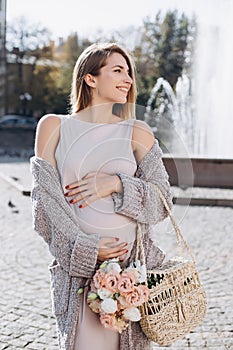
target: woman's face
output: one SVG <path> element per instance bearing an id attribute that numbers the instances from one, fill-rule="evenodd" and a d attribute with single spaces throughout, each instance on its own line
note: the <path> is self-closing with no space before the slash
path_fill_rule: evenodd
<path id="1" fill-rule="evenodd" d="M 94 78 L 96 85 L 93 96 L 94 103 L 127 103 L 127 96 L 132 84 L 132 78 L 128 75 L 129 68 L 125 59 L 121 54 L 117 53 L 113 53 L 106 59 L 106 65 L 100 69 L 100 74 Z"/>

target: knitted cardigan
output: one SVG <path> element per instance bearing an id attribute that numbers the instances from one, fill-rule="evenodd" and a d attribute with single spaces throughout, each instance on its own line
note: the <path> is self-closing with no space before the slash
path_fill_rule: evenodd
<path id="1" fill-rule="evenodd" d="M 94 274 L 97 264 L 98 246 L 100 238 L 98 234 L 85 234 L 78 226 L 71 208 L 64 196 L 58 171 L 47 161 L 35 156 L 30 158 L 30 167 L 33 178 L 33 183 L 31 195 L 33 218 L 33 229 L 45 240 L 54 259 L 49 268 L 51 280 L 51 292 L 53 312 L 56 318 L 59 346 L 60 350 L 74 350 L 74 344 L 75 332 L 78 321 L 81 298 L 77 293 L 78 289 L 86 283 Z M 133 177 L 123 173 L 118 173 L 123 185 L 123 193 L 112 193 L 115 212 L 120 215 L 125 215 L 141 223 L 147 267 L 151 269 L 160 265 L 165 255 L 163 251 L 154 245 L 150 235 L 151 226 L 166 218 L 167 213 L 152 183 L 157 184 L 162 191 L 168 202 L 172 208 L 172 198 L 167 173 L 162 161 L 162 152 L 156 139 L 154 144 L 141 161 Z M 120 336 L 120 350 L 150 350 L 151 343 L 142 332 L 138 322 L 132 322 L 129 326 Z M 134 243 L 129 262 L 133 261 L 135 257 L 136 245 Z"/>

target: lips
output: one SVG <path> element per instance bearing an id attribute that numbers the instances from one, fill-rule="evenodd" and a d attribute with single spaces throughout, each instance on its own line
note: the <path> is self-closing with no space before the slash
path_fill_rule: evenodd
<path id="1" fill-rule="evenodd" d="M 120 86 L 118 86 L 117 89 L 125 93 L 128 93 L 129 90 L 128 87 Z"/>

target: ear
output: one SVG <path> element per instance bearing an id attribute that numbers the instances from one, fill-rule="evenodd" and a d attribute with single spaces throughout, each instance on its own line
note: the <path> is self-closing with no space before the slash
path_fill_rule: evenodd
<path id="1" fill-rule="evenodd" d="M 92 76 L 92 75 L 88 73 L 84 78 L 85 81 L 88 86 L 95 88 L 96 86 L 96 84 L 94 76 Z"/>

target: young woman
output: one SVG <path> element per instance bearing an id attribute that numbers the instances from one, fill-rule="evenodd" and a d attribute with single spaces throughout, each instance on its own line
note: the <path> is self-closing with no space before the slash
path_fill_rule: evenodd
<path id="1" fill-rule="evenodd" d="M 136 92 L 134 69 L 130 55 L 121 47 L 114 43 L 90 45 L 80 56 L 74 68 L 71 98 L 72 114 L 64 116 L 51 114 L 43 117 L 38 124 L 35 143 L 35 155 L 31 160 L 31 170 L 35 181 L 32 192 L 34 227 L 48 244 L 54 259 L 50 267 L 53 308 L 57 323 L 60 349 L 77 350 L 134 350 L 149 349 L 150 343 L 142 332 L 138 323 L 133 322 L 121 335 L 100 325 L 99 316 L 91 311 L 86 302 L 87 291 L 78 296 L 77 290 L 91 279 L 99 263 L 105 260 L 117 257 L 126 265 L 135 259 L 136 221 L 143 223 L 143 237 L 148 269 L 160 265 L 164 258 L 164 253 L 154 245 L 150 237 L 150 226 L 164 219 L 167 213 L 152 183 L 157 184 L 163 192 L 171 206 L 171 196 L 168 176 L 162 162 L 162 153 L 150 127 L 143 121 L 136 120 L 134 112 Z"/>

